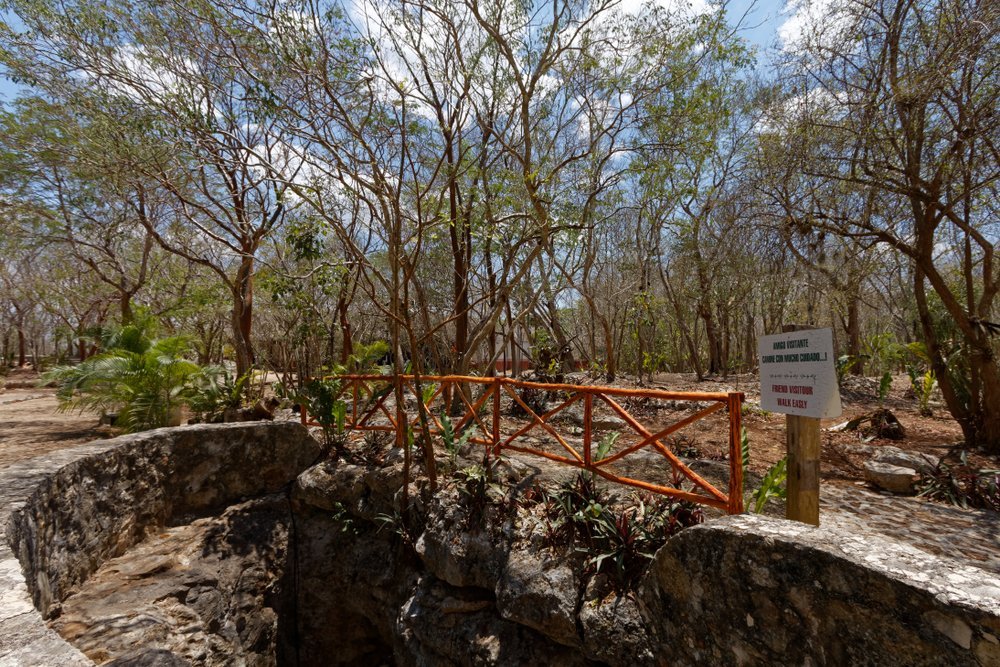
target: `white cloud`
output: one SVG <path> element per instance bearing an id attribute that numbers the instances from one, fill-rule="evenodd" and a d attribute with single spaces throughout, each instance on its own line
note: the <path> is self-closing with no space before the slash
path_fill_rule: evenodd
<path id="1" fill-rule="evenodd" d="M 842 47 L 847 38 L 851 23 L 851 15 L 844 0 L 789 0 L 783 13 L 787 17 L 777 30 L 778 38 L 784 50 L 793 52 L 805 49 L 832 49 Z"/>
<path id="2" fill-rule="evenodd" d="M 199 66 L 192 59 L 169 53 L 153 52 L 134 44 L 125 44 L 82 67 L 76 74 L 83 80 L 103 87 L 111 93 L 123 96 L 140 105 L 155 106 L 170 98 L 173 105 L 184 105 L 190 110 L 198 113 L 219 115 L 218 109 L 214 109 L 204 91 L 199 88 L 201 77 Z"/>
<path id="3" fill-rule="evenodd" d="M 699 16 L 713 11 L 716 7 L 707 0 L 623 0 L 618 6 L 622 13 L 635 16 L 645 9 L 646 5 L 660 7 L 672 13 L 691 16 Z"/>

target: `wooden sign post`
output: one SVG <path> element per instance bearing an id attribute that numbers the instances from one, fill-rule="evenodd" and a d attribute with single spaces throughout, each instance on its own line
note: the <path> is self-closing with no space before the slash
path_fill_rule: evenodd
<path id="1" fill-rule="evenodd" d="M 786 518 L 819 526 L 819 483 L 820 461 L 820 419 L 786 414 L 787 480 Z"/>
<path id="2" fill-rule="evenodd" d="M 787 478 L 786 518 L 819 526 L 820 419 L 841 415 L 841 405 L 833 358 L 832 333 L 830 329 L 805 330 L 800 327 L 786 327 L 785 333 L 759 338 L 758 345 L 762 409 L 786 414 Z"/>

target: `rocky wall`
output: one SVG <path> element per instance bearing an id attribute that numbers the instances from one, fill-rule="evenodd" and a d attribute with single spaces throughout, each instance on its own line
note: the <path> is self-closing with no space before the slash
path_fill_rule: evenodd
<path id="1" fill-rule="evenodd" d="M 356 465 L 325 463 L 302 474 L 293 493 L 299 524 L 300 609 L 299 628 L 303 665 L 367 664 L 377 660 L 403 665 L 603 664 L 610 665 L 746 665 L 769 664 L 836 665 L 1000 665 L 1000 581 L 988 572 L 895 543 L 874 534 L 853 534 L 756 515 L 728 517 L 680 532 L 659 551 L 636 592 L 616 595 L 600 577 L 587 576 L 585 565 L 570 554 L 552 552 L 529 515 L 473 516 L 461 489 L 449 484 L 435 495 L 421 497 L 415 486 L 412 493 L 422 525 L 408 540 L 376 527 L 372 509 L 391 505 L 392 467 L 372 470 Z M 516 473 L 503 483 L 518 484 Z"/>
<path id="2" fill-rule="evenodd" d="M 0 665 L 91 664 L 89 659 L 46 627 L 36 606 L 92 657 L 98 647 L 116 647 L 111 664 L 482 665 L 531 664 L 574 665 L 859 664 L 1000 666 L 1000 582 L 993 574 L 867 534 L 812 527 L 754 515 L 733 516 L 680 532 L 659 551 L 636 592 L 617 595 L 602 578 L 589 576 L 582 558 L 552 551 L 536 518 L 519 503 L 506 503 L 507 510 L 469 505 L 470 490 L 447 479 L 436 495 L 411 484 L 412 520 L 404 531 L 397 512 L 403 470 L 395 449 L 379 467 L 329 461 L 310 467 L 320 447 L 298 425 L 269 423 L 186 427 L 130 436 L 54 455 L 0 472 Z M 504 464 L 500 486 L 527 488 L 529 473 L 512 460 Z M 129 612 L 143 617 L 122 630 Z"/>
<path id="3" fill-rule="evenodd" d="M 57 655 L 65 654 L 68 664 L 88 662 L 44 625 L 32 607 L 47 618 L 59 614 L 59 604 L 105 562 L 120 555 L 161 527 L 189 523 L 197 517 L 221 514 L 225 508 L 240 501 L 282 490 L 319 457 L 320 447 L 298 423 L 257 423 L 247 424 L 201 425 L 151 431 L 122 437 L 18 464 L 0 474 L 0 657 L 0 664 L 54 664 Z"/>
<path id="4" fill-rule="evenodd" d="M 640 592 L 655 653 L 670 656 L 671 665 L 745 665 L 768 664 L 859 665 L 967 665 L 1000 666 L 1000 580 L 989 572 L 883 539 L 875 533 L 855 534 L 754 515 L 740 515 L 688 529 L 671 539 L 657 554 Z"/>

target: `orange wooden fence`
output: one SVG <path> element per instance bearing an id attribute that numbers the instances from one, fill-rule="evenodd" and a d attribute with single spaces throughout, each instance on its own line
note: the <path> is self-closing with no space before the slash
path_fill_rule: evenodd
<path id="1" fill-rule="evenodd" d="M 507 451 L 529 454 L 590 471 L 613 482 L 735 513 L 743 512 L 741 437 L 741 410 L 743 394 L 736 392 L 684 392 L 531 382 L 502 377 L 419 376 L 423 397 L 417 390 L 418 378 L 411 375 L 342 375 L 335 378 L 340 382 L 339 397 L 347 405 L 346 428 L 350 430 L 394 432 L 399 445 L 403 443 L 408 428 L 415 436 L 422 433 L 417 401 L 424 399 L 430 435 L 440 435 L 445 430 L 439 413 L 456 413 L 446 407 L 464 407 L 464 414 L 452 423 L 455 436 L 470 428 L 476 432 L 468 441 L 486 446 L 488 454 L 498 456 Z M 662 440 L 668 436 L 712 414 L 728 410 L 729 476 L 727 494 L 721 491 L 693 471 Z M 655 450 L 670 464 L 674 478 L 691 482 L 692 490 L 678 488 L 681 484 L 654 483 L 618 474 L 611 469 L 612 464 L 647 447 Z M 621 405 L 628 399 L 649 399 L 680 402 L 709 403 L 698 411 L 654 432 Z M 594 408 L 603 404 L 637 435 L 638 442 L 624 444 L 596 459 L 593 422 Z M 578 402 L 583 402 L 582 443 L 577 445 L 559 431 L 552 418 Z M 524 388 L 554 393 L 559 397 L 557 406 L 538 415 L 517 393 Z M 505 395 L 520 407 L 528 422 L 502 428 L 501 400 Z M 517 442 L 534 429 L 541 429 L 559 444 L 555 453 Z M 404 398 L 403 406 L 387 400 L 396 394 L 397 386 Z M 303 405 L 301 416 L 303 424 L 319 425 L 309 418 Z"/>

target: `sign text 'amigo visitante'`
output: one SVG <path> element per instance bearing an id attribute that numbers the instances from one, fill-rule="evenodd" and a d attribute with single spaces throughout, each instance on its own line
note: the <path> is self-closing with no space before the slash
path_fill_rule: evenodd
<path id="1" fill-rule="evenodd" d="M 784 333 L 760 338 L 758 344 L 760 376 L 761 408 L 772 412 L 817 418 L 838 417 L 841 413 L 841 404 L 834 363 L 831 328 Z"/>

